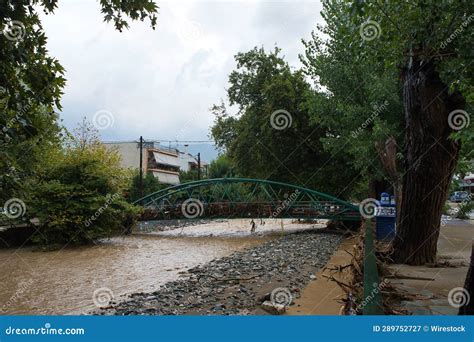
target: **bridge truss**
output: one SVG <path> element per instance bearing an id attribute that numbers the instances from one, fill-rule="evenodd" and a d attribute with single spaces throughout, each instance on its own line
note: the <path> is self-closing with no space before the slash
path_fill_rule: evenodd
<path id="1" fill-rule="evenodd" d="M 134 203 L 145 208 L 143 219 L 188 219 L 211 218 L 281 218 L 304 219 L 322 219 L 359 221 L 361 217 L 357 206 L 324 193 L 298 186 L 275 181 L 249 178 L 218 178 L 190 182 L 170 187 L 146 196 Z"/>

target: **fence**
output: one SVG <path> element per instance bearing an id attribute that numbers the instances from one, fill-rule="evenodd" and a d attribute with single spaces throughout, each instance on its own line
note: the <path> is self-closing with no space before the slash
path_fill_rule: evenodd
<path id="1" fill-rule="evenodd" d="M 383 311 L 381 295 L 381 286 L 379 282 L 379 277 L 375 252 L 374 239 L 373 222 L 370 220 L 366 220 L 365 226 L 364 249 L 364 269 L 363 280 L 364 286 L 363 315 L 382 315 Z"/>

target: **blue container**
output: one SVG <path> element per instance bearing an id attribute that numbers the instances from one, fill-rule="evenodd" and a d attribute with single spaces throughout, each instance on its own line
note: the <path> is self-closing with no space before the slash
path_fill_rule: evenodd
<path id="1" fill-rule="evenodd" d="M 389 194 L 384 192 L 385 193 L 381 193 L 380 205 L 381 204 L 383 206 L 390 205 L 390 196 Z"/>
<path id="2" fill-rule="evenodd" d="M 377 240 L 390 240 L 395 237 L 396 229 L 396 208 L 395 203 L 393 199 L 390 195 L 386 193 L 381 194 L 380 206 L 377 211 L 376 218 L 376 236 Z"/>

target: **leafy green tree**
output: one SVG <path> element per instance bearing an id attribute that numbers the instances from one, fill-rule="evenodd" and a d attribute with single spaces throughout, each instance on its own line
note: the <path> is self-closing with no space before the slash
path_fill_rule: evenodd
<path id="1" fill-rule="evenodd" d="M 38 232 L 31 238 L 34 243 L 45 245 L 84 244 L 102 238 L 123 233 L 129 230 L 141 209 L 128 204 L 124 197 L 125 190 L 129 187 L 130 175 L 128 171 L 120 167 L 120 157 L 118 153 L 111 151 L 94 139 L 90 140 L 84 148 L 84 141 L 76 136 L 70 136 L 64 147 L 51 154 L 48 162 L 40 171 L 41 176 L 30 192 L 26 202 L 28 216 L 39 220 Z"/>
<path id="2" fill-rule="evenodd" d="M 219 178 L 234 177 L 233 170 L 231 163 L 231 161 L 226 154 L 221 154 L 214 160 L 210 162 L 208 173 L 209 171 L 209 178 Z"/>
<path id="3" fill-rule="evenodd" d="M 213 125 L 210 130 L 210 137 L 214 139 L 217 149 L 222 153 L 228 150 L 236 138 L 236 125 L 239 119 L 229 114 L 225 105 L 222 99 L 220 105 L 213 105 L 210 109 L 211 113 L 215 116 L 215 121 Z"/>
<path id="4" fill-rule="evenodd" d="M 354 31 L 360 31 L 369 22 L 380 29 L 379 37 L 370 41 L 361 39 L 359 43 L 365 46 L 365 52 L 361 57 L 375 64 L 385 64 L 397 67 L 400 73 L 405 117 L 405 137 L 402 198 L 397 223 L 397 235 L 394 245 L 394 260 L 411 264 L 421 264 L 435 261 L 442 209 L 461 151 L 462 141 L 472 139 L 472 127 L 469 122 L 474 96 L 473 88 L 472 57 L 473 22 L 474 3 L 467 1 L 431 1 L 421 0 L 413 2 L 357 2 L 346 5 L 346 13 L 352 14 Z"/>
<path id="5" fill-rule="evenodd" d="M 350 192 L 351 184 L 347 184 L 346 180 L 353 176 L 353 169 L 348 162 L 341 168 L 338 163 L 338 156 L 330 156 L 324 149 L 320 140 L 327 133 L 317 122 L 311 122 L 308 112 L 307 98 L 311 92 L 311 88 L 301 71 L 292 71 L 289 66 L 279 55 L 279 48 L 267 54 L 263 48 L 254 48 L 250 52 L 236 54 L 237 68 L 229 75 L 228 99 L 231 105 L 236 105 L 240 111 L 235 115 L 230 115 L 223 105 L 213 107 L 216 118 L 211 134 L 217 145 L 223 149 L 231 161 L 234 173 L 246 177 L 272 179 L 305 186 L 337 194 L 343 197 Z"/>
<path id="6" fill-rule="evenodd" d="M 185 171 L 180 171 L 179 177 L 180 179 L 180 183 L 185 183 L 199 180 L 199 176 L 198 171 L 197 169 L 191 169 L 193 170 Z M 201 179 L 204 179 L 205 177 L 205 173 L 203 172 L 201 172 Z"/>
<path id="7" fill-rule="evenodd" d="M 31 187 L 35 185 L 38 169 L 46 162 L 50 159 L 50 155 L 57 150 L 57 146 L 61 144 L 62 136 L 66 133 L 56 122 L 57 118 L 56 114 L 51 115 L 43 108 L 39 108 L 32 121 L 36 131 L 34 137 L 30 137 L 23 139 L 10 133 L 18 120 L 18 116 L 11 117 L 8 125 L 0 129 L 0 204 L 11 198 L 15 197 L 24 198 Z M 0 116 L 5 113 L 0 109 Z"/>
<path id="8" fill-rule="evenodd" d="M 47 14 L 53 14 L 58 4 L 58 0 L 0 0 L 0 7 L 0 95 L 0 183 L 2 200 L 17 193 L 36 170 L 35 160 L 42 158 L 38 154 L 56 139 L 60 139 L 56 110 L 61 109 L 60 100 L 65 83 L 64 70 L 58 60 L 48 54 L 47 41 L 38 12 L 43 11 Z M 136 0 L 132 1 L 114 0 L 100 0 L 101 10 L 105 21 L 114 23 L 116 29 L 121 30 L 128 27 L 129 20 L 149 20 L 153 28 L 156 23 L 157 5 L 151 0 Z"/>
<path id="9" fill-rule="evenodd" d="M 370 172 L 381 170 L 398 190 L 397 236 L 394 243 L 394 260 L 411 264 L 421 264 L 435 261 L 441 214 L 451 180 L 459 159 L 465 164 L 472 155 L 472 128 L 469 124 L 473 97 L 472 76 L 472 40 L 474 32 L 471 23 L 474 19 L 472 1 L 444 1 L 438 2 L 422 0 L 413 2 L 347 1 L 325 0 L 323 14 L 327 25 L 319 29 L 329 37 L 326 42 L 314 35 L 312 41 L 306 42 L 305 69 L 321 87 L 320 91 L 327 94 L 323 98 L 315 96 L 315 117 L 331 128 L 330 139 L 334 142 L 347 140 L 354 125 L 360 125 L 370 105 L 388 98 L 388 108 L 374 118 L 348 149 L 355 161 Z M 360 156 L 378 155 L 381 164 L 368 167 L 372 162 Z M 322 109 L 327 102 L 337 115 L 329 115 Z M 401 156 L 398 161 L 393 156 Z M 402 154 L 398 151 L 403 146 Z M 384 135 L 388 138 L 384 143 Z"/>
<path id="10" fill-rule="evenodd" d="M 403 126 L 403 112 L 397 78 L 397 70 L 393 67 L 368 62 L 360 57 L 364 47 L 354 43 L 354 37 L 348 34 L 352 25 L 351 19 L 343 10 L 346 5 L 341 2 L 326 2 L 322 14 L 326 22 L 325 26 L 318 26 L 311 39 L 303 42 L 305 46 L 305 54 L 300 58 L 304 66 L 303 71 L 311 78 L 315 85 L 314 92 L 308 101 L 312 120 L 326 129 L 326 134 L 322 139 L 324 148 L 333 156 L 341 155 L 342 159 L 351 164 L 358 171 L 358 177 L 346 180 L 364 187 L 369 186 L 369 196 L 379 198 L 381 192 L 390 191 L 400 195 L 400 178 L 397 168 L 397 158 L 398 146 L 403 143 L 403 136 L 398 135 Z M 363 190 L 363 197 L 367 197 L 367 191 Z"/>

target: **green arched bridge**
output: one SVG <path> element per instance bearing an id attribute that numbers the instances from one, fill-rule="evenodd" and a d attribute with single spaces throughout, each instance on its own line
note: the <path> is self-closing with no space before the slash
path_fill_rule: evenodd
<path id="1" fill-rule="evenodd" d="M 294 218 L 344 220 L 359 221 L 361 218 L 358 206 L 318 191 L 290 184 L 268 180 L 245 178 L 217 178 L 191 182 L 169 187 L 141 198 L 134 203 L 146 208 L 142 219 L 176 219 L 185 218 L 189 219 L 202 218 Z"/>

